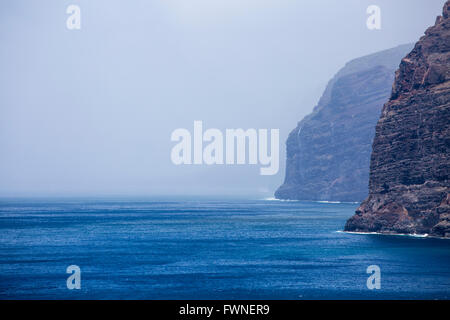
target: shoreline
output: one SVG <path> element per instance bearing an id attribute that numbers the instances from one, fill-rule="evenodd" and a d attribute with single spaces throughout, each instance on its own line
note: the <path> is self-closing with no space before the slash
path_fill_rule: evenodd
<path id="1" fill-rule="evenodd" d="M 273 197 L 267 197 L 269 198 L 264 198 L 260 200 L 267 201 L 271 201 L 290 202 L 313 202 L 317 203 L 336 204 L 357 204 L 361 202 L 359 201 L 344 201 L 324 200 L 307 200 L 287 199 L 280 199 Z"/>
<path id="2" fill-rule="evenodd" d="M 338 230 L 337 233 L 355 234 L 358 235 L 374 235 L 391 236 L 395 236 L 399 237 L 399 236 L 415 238 L 430 239 L 437 239 L 450 240 L 450 238 L 446 237 L 442 237 L 434 236 L 427 234 L 413 234 L 393 233 L 373 232 L 352 231 Z"/>

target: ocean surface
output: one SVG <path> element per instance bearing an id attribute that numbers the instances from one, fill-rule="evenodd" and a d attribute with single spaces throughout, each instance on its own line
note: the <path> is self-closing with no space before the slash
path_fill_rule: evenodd
<path id="1" fill-rule="evenodd" d="M 0 299 L 450 299 L 450 240 L 396 236 L 348 234 L 339 232 L 358 205 L 350 203 L 287 202 L 263 200 L 182 200 L 123 200 L 119 201 L 70 199 L 62 200 L 0 199 Z M 81 270 L 81 289 L 69 290 L 66 285 L 68 265 L 78 265 Z M 366 283 L 369 276 L 366 272 L 369 265 L 378 265 L 381 271 L 381 289 L 368 290 Z"/>

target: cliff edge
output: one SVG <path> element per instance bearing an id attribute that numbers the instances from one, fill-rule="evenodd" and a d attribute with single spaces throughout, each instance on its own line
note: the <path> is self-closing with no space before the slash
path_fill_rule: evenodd
<path id="1" fill-rule="evenodd" d="M 312 200 L 354 201 L 361 201 L 367 197 L 368 189 L 370 157 L 376 124 L 380 116 L 382 107 L 391 94 L 395 71 L 398 67 L 400 60 L 413 49 L 413 44 L 407 44 L 352 60 L 345 65 L 329 82 L 321 98 L 311 114 L 305 117 L 290 134 L 286 143 L 287 153 L 285 182 L 275 193 L 275 197 L 279 199 Z"/>
<path id="2" fill-rule="evenodd" d="M 377 125 L 372 150 L 370 166 L 369 197 L 362 202 L 355 215 L 348 220 L 345 227 L 345 231 L 415 234 L 426 234 L 439 237 L 450 238 L 450 205 L 449 182 L 450 158 L 450 12 L 450 0 L 444 4 L 443 15 L 437 17 L 435 25 L 426 30 L 425 34 L 416 44 L 413 50 L 402 60 L 396 74 L 390 99 L 383 107 L 382 113 Z"/>

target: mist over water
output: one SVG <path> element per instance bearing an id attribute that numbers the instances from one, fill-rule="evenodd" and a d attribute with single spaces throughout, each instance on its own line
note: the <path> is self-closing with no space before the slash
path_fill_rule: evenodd
<path id="1" fill-rule="evenodd" d="M 284 143 L 288 134 L 302 118 L 312 110 L 329 79 L 349 60 L 401 44 L 415 42 L 441 11 L 442 0 L 424 1 L 420 0 L 376 1 L 382 11 L 382 30 L 368 30 L 366 26 L 366 9 L 372 1 L 293 1 L 181 0 L 155 1 L 76 0 L 81 10 L 81 30 L 66 29 L 66 8 L 75 1 L 31 1 L 16 0 L 0 2 L 0 70 L 0 196 L 159 195 L 174 194 L 248 196 L 268 197 L 281 184 L 284 176 Z M 280 129 L 280 169 L 276 175 L 260 177 L 258 166 L 174 166 L 170 159 L 170 134 L 177 128 L 191 129 L 194 120 L 201 120 L 207 128 Z"/>

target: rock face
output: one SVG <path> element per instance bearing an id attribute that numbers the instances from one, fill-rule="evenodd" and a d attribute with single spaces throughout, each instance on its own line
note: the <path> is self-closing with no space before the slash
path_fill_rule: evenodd
<path id="1" fill-rule="evenodd" d="M 401 59 L 412 49 L 413 44 L 398 47 L 353 60 L 337 73 L 329 83 L 318 104 L 312 113 L 299 122 L 297 127 L 290 133 L 287 142 L 287 157 L 285 183 L 275 192 L 275 197 L 279 199 L 353 201 L 361 201 L 367 196 L 370 156 L 375 127 L 383 105 L 390 95 L 395 72 Z"/>
<path id="2" fill-rule="evenodd" d="M 438 17 L 434 26 L 428 29 L 412 50 L 402 61 L 396 75 L 391 97 L 384 107 L 376 128 L 370 167 L 369 197 L 362 202 L 353 217 L 349 219 L 345 227 L 346 231 L 418 234 L 428 234 L 441 237 L 450 237 L 450 203 L 449 184 L 450 160 L 450 0 L 444 5 L 443 16 Z"/>

